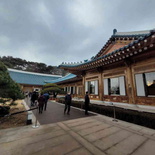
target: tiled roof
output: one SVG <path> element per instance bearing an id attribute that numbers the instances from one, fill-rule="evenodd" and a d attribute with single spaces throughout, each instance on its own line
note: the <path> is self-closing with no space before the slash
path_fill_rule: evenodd
<path id="1" fill-rule="evenodd" d="M 58 67 L 60 67 L 64 69 L 70 69 L 70 68 L 75 71 L 78 70 L 84 71 L 85 70 L 107 65 L 110 64 L 120 61 L 129 57 L 133 57 L 133 56 L 138 54 L 142 52 L 142 53 L 148 51 L 150 49 L 154 48 L 155 38 L 155 30 L 153 30 L 149 32 L 151 33 L 144 35 L 146 36 L 140 37 L 139 38 L 139 39 L 134 41 L 123 47 L 113 51 L 112 52 L 102 56 L 96 58 L 88 61 L 84 63 L 72 66 L 73 65 L 67 64 L 63 64 Z"/>
<path id="2" fill-rule="evenodd" d="M 113 35 L 112 36 L 112 37 L 117 36 L 122 36 L 120 37 L 126 36 L 130 36 L 128 37 L 133 36 L 143 36 L 150 33 L 150 30 L 146 30 L 144 31 L 139 31 L 125 32 L 117 32 Z"/>
<path id="3" fill-rule="evenodd" d="M 20 84 L 38 85 L 44 85 L 46 80 L 55 80 L 62 77 L 63 76 L 57 75 L 44 74 L 31 72 L 17 70 L 8 68 L 8 71 L 10 75 L 13 80 Z"/>
<path id="4" fill-rule="evenodd" d="M 66 68 L 71 68 L 78 67 L 88 64 L 95 62 L 98 60 L 108 57 L 114 54 L 120 52 L 118 51 L 122 51 L 134 45 L 135 44 L 136 44 L 141 41 L 150 36 L 155 32 L 155 30 L 151 30 L 147 31 L 143 31 L 127 32 L 117 32 L 113 35 L 111 36 L 113 37 L 117 36 L 116 37 L 126 36 L 124 37 L 128 36 L 132 37 L 132 36 L 140 34 L 139 35 L 139 36 L 137 40 L 135 40 L 127 45 L 116 50 L 112 51 L 112 52 L 102 56 L 93 58 L 94 59 L 89 60 L 79 63 L 73 63 L 75 64 L 70 63 L 66 64 L 68 63 L 63 63 L 60 65 L 59 66 L 59 67 Z"/>
<path id="5" fill-rule="evenodd" d="M 76 75 L 70 73 L 65 76 L 55 80 L 46 80 L 45 83 L 56 83 L 68 80 L 72 79 L 76 77 Z"/>

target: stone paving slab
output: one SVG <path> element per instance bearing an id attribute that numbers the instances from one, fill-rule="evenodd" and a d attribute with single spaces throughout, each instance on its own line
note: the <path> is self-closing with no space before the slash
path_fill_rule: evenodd
<path id="1" fill-rule="evenodd" d="M 90 143 L 84 139 L 84 138 L 80 136 L 76 133 L 72 131 L 70 131 L 70 133 L 73 137 L 77 138 L 75 139 L 77 140 L 87 149 L 91 152 L 91 153 L 97 155 L 95 154 L 100 155 L 107 155 L 105 153 L 100 150 L 91 143 Z"/>
<path id="2" fill-rule="evenodd" d="M 90 128 L 84 129 L 79 131 L 78 134 L 81 134 L 79 135 L 83 136 L 96 132 L 100 131 L 106 128 L 110 127 L 110 125 L 106 124 L 99 124 L 101 125 L 96 125 Z"/>
<path id="3" fill-rule="evenodd" d="M 153 135 L 155 135 L 155 130 L 153 130 L 148 128 L 144 128 L 140 130 L 141 133 L 152 136 Z"/>
<path id="4" fill-rule="evenodd" d="M 104 128 L 106 129 L 93 133 L 86 136 L 84 136 L 88 141 L 92 142 L 107 136 L 110 136 L 112 134 L 117 133 L 120 129 L 116 127 L 112 126 L 113 127 Z"/>
<path id="5" fill-rule="evenodd" d="M 129 128 L 136 131 L 139 131 L 143 129 L 143 127 L 135 124 L 134 126 L 130 126 Z"/>
<path id="6" fill-rule="evenodd" d="M 78 149 L 72 152 L 65 154 L 68 155 L 92 155 L 92 153 L 91 153 L 87 150 L 85 148 L 82 148 Z"/>
<path id="7" fill-rule="evenodd" d="M 29 155 L 33 154 L 40 155 L 46 154 L 53 155 L 92 155 L 90 154 L 99 155 L 128 155 L 126 154 L 135 155 L 154 155 L 155 153 L 154 148 L 155 144 L 155 140 L 154 133 L 155 130 L 125 122 L 118 120 L 118 122 L 114 122 L 111 118 L 104 116 L 98 115 L 89 117 L 79 118 L 52 124 L 42 125 L 38 128 L 32 128 L 32 126 L 21 127 L 3 130 L 0 130 L 0 155 Z M 84 126 L 84 128 L 81 127 Z"/>
<path id="8" fill-rule="evenodd" d="M 155 154 L 155 141 L 151 140 L 146 141 L 148 142 L 143 143 L 143 145 L 141 147 L 137 148 L 137 150 L 131 155 L 151 155 Z"/>
<path id="9" fill-rule="evenodd" d="M 57 131 L 61 128 L 58 126 L 52 125 L 52 127 L 48 126 L 49 127 L 44 126 L 43 130 L 39 130 L 39 128 L 34 130 L 33 128 L 25 128 L 28 129 L 24 131 L 23 128 L 19 128 L 11 132 L 11 134 L 4 134 L 2 138 L 1 137 L 0 142 L 7 142 L 21 139 L 37 135 L 40 135 L 46 133 L 46 134 L 52 131 Z M 26 131 L 28 130 L 29 132 Z M 5 138 L 8 137 L 7 139 Z"/>
<path id="10" fill-rule="evenodd" d="M 83 121 L 79 120 L 78 119 L 75 123 L 75 121 L 71 123 L 67 124 L 67 126 L 71 127 L 75 127 L 80 125 L 84 125 L 90 123 L 94 123 L 95 121 L 96 120 L 87 119 Z"/>
<path id="11" fill-rule="evenodd" d="M 93 127 L 95 125 L 96 126 L 100 125 L 100 122 L 96 121 L 97 122 L 93 121 L 95 122 L 88 122 L 85 124 L 79 125 L 72 128 L 73 130 L 78 131 L 85 129 L 87 129 Z"/>
<path id="12" fill-rule="evenodd" d="M 63 123 L 68 125 L 71 124 L 72 124 L 76 122 L 82 122 L 80 121 L 84 122 L 88 122 L 86 121 L 93 122 L 95 121 L 93 120 L 88 117 L 86 117 L 83 121 L 83 118 L 77 118 L 75 122 L 75 119 L 68 120 L 63 122 Z"/>
<path id="13" fill-rule="evenodd" d="M 133 134 L 114 146 L 113 146 L 105 152 L 107 152 L 107 154 L 115 154 L 113 153 L 120 155 L 128 155 L 130 154 L 138 147 L 146 140 L 146 138 L 139 135 L 137 135 Z"/>
<path id="14" fill-rule="evenodd" d="M 128 137 L 132 135 L 132 133 L 124 130 L 121 130 L 117 132 L 110 135 L 108 135 L 101 139 L 98 139 L 98 140 L 94 142 L 95 146 L 99 148 L 104 151 L 105 150 L 106 150 L 112 147 L 113 146 L 114 146 L 122 141 Z"/>
<path id="15" fill-rule="evenodd" d="M 46 154 L 54 154 L 52 155 L 59 154 L 65 154 L 69 152 L 71 152 L 81 147 L 81 145 L 75 140 L 71 137 L 67 135 L 64 135 L 67 137 L 59 137 L 61 138 L 58 142 L 58 139 L 56 139 L 57 143 L 58 144 L 54 143 L 53 145 L 53 140 L 51 144 L 50 142 L 50 146 L 48 143 L 48 148 L 46 145 L 46 148 L 41 150 L 39 150 L 33 154 L 41 155 Z"/>

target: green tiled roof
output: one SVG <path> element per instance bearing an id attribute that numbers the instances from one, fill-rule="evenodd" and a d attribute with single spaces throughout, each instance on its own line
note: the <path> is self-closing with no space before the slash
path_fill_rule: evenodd
<path id="1" fill-rule="evenodd" d="M 144 31 L 127 32 L 115 32 L 107 42 L 112 38 L 115 37 L 132 37 L 137 36 L 138 38 L 139 39 L 135 40 L 127 45 L 116 50 L 112 51 L 112 52 L 102 56 L 97 57 L 97 56 L 100 52 L 94 57 L 93 58 L 89 60 L 85 60 L 84 62 L 72 63 L 64 63 L 64 62 L 58 66 L 60 67 L 73 68 L 78 66 L 82 66 L 89 63 L 95 62 L 95 61 L 100 59 L 105 58 L 111 55 L 119 52 L 120 51 L 130 47 L 131 46 L 137 43 L 142 40 L 143 40 L 151 35 L 155 32 L 155 29 L 152 30 Z M 106 44 L 105 45 L 106 47 Z"/>
<path id="2" fill-rule="evenodd" d="M 150 33 L 150 30 L 147 30 L 143 31 L 138 31 L 124 32 L 117 32 L 116 30 L 115 34 L 112 35 L 112 37 L 118 36 L 119 37 L 136 37 L 134 36 L 140 37 L 144 36 Z"/>
<path id="3" fill-rule="evenodd" d="M 55 80 L 62 77 L 63 76 L 57 75 L 44 74 L 31 72 L 17 70 L 13 69 L 9 69 L 8 67 L 8 71 L 12 79 L 16 82 L 20 84 L 36 85 L 42 85 L 46 84 L 45 81 L 48 80 Z"/>

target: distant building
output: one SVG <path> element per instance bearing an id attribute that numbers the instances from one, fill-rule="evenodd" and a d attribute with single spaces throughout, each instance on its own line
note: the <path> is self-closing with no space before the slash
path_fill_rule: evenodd
<path id="1" fill-rule="evenodd" d="M 43 88 L 41 87 L 46 84 L 45 81 L 48 80 L 55 80 L 60 78 L 63 76 L 57 75 L 44 74 L 31 72 L 16 70 L 17 69 L 12 69 L 8 68 L 8 71 L 12 79 L 16 82 L 21 85 L 22 91 L 25 92 L 39 91 Z"/>
<path id="2" fill-rule="evenodd" d="M 50 81 L 52 80 L 47 80 L 44 82 L 49 83 L 54 83 L 59 85 L 64 88 L 64 90 L 66 93 L 70 91 L 73 96 L 74 94 L 74 97 L 78 96 L 79 97 L 83 97 L 82 88 L 83 90 L 82 80 L 82 76 L 78 76 L 74 74 L 68 73 L 70 74 L 68 74 L 65 76 L 55 80 Z"/>
<path id="3" fill-rule="evenodd" d="M 106 102 L 114 102 L 128 104 L 155 105 L 155 43 L 155 30 L 142 31 L 128 32 L 119 32 L 115 29 L 113 32 L 113 34 L 99 52 L 93 57 L 89 60 L 83 62 L 77 63 L 64 63 L 59 66 L 61 68 L 67 70 L 71 73 L 82 78 L 77 80 L 74 77 L 74 82 L 69 81 L 69 79 L 61 82 L 60 84 L 66 89 L 70 88 L 74 86 L 76 91 L 77 87 L 81 87 L 82 95 L 83 96 L 86 91 L 88 91 L 91 99 L 97 100 L 101 100 Z M 76 92 L 75 96 L 81 95 L 78 91 Z"/>

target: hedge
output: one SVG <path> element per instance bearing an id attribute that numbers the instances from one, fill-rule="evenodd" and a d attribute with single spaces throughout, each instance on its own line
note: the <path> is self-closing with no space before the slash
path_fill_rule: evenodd
<path id="1" fill-rule="evenodd" d="M 125 121 L 136 124 L 147 127 L 154 129 L 155 129 L 155 114 L 153 113 L 147 112 L 143 112 L 134 110 L 126 109 L 119 107 L 115 107 L 116 119 L 117 119 Z M 89 112 L 90 111 L 101 114 L 106 116 L 113 117 L 114 117 L 114 108 L 113 106 L 101 105 L 94 104 L 90 104 L 89 108 Z M 72 101 L 72 106 L 84 109 L 84 103 L 81 101 Z M 59 98 L 56 100 L 60 103 L 66 104 L 65 103 L 64 98 Z"/>

